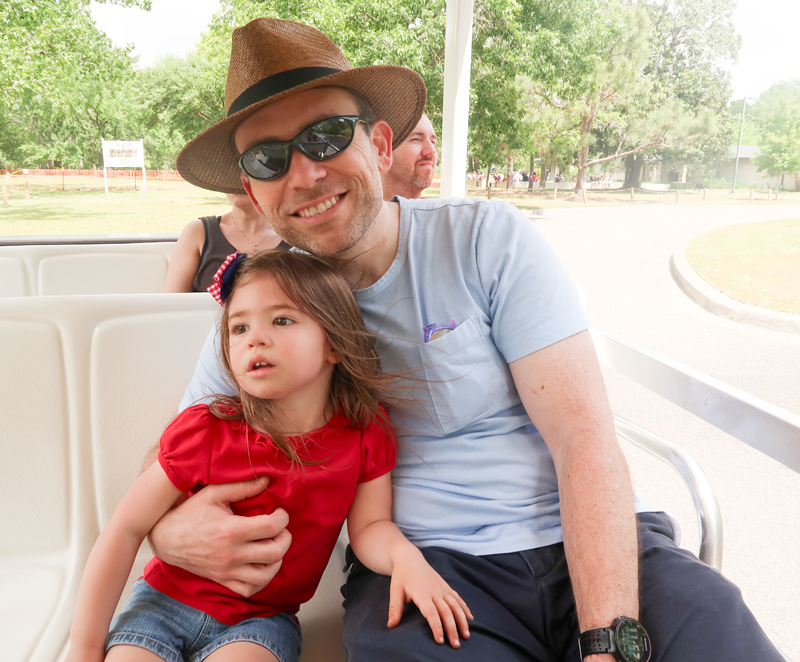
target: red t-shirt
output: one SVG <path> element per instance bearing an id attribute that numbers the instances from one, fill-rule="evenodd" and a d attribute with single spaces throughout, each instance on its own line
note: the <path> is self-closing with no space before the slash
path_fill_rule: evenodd
<path id="1" fill-rule="evenodd" d="M 363 430 L 350 427 L 344 415 L 335 414 L 325 426 L 306 435 L 303 458 L 320 463 L 299 465 L 293 469 L 286 455 L 276 447 L 270 438 L 257 432 L 241 421 L 225 421 L 214 416 L 206 404 L 189 407 L 169 424 L 161 438 L 159 462 L 176 488 L 193 494 L 206 485 L 248 480 L 257 475 L 271 476 L 267 489 L 255 497 L 232 504 L 234 514 L 247 516 L 270 513 L 279 505 L 288 512 L 292 543 L 276 576 L 264 589 L 247 599 L 216 583 L 154 558 L 145 568 L 144 577 L 150 586 L 183 603 L 203 611 L 224 624 L 232 625 L 248 618 L 269 616 L 281 612 L 295 613 L 301 604 L 312 597 L 326 566 L 354 497 L 358 483 L 370 481 L 393 470 L 396 454 L 394 438 L 375 422 Z"/>

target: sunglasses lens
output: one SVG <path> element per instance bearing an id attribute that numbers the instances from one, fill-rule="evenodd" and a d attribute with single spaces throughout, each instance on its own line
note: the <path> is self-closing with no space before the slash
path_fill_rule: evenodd
<path id="1" fill-rule="evenodd" d="M 252 178 L 263 181 L 274 179 L 283 175 L 287 168 L 290 148 L 295 145 L 310 158 L 320 161 L 334 157 L 347 148 L 352 141 L 358 118 L 348 117 L 334 117 L 319 121 L 303 131 L 291 141 L 278 143 L 267 143 L 255 146 L 243 153 L 240 162 L 241 168 Z"/>
<path id="2" fill-rule="evenodd" d="M 244 153 L 242 160 L 242 167 L 247 174 L 254 178 L 261 180 L 267 180 L 275 178 L 281 175 L 285 169 L 287 161 L 288 146 L 271 146 L 267 144 L 256 146 Z"/>
<path id="3" fill-rule="evenodd" d="M 298 141 L 307 155 L 317 160 L 325 160 L 338 154 L 349 145 L 353 137 L 354 122 L 345 118 L 331 118 L 322 121 L 308 128 L 298 137 Z"/>

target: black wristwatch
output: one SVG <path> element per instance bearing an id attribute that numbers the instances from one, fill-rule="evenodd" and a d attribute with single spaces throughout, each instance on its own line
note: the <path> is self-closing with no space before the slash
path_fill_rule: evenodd
<path id="1" fill-rule="evenodd" d="M 621 616 L 615 620 L 611 627 L 590 630 L 580 634 L 578 641 L 581 660 L 585 659 L 587 655 L 610 653 L 620 662 L 648 662 L 651 655 L 651 644 L 649 636 L 644 628 L 637 620 L 625 616 Z"/>

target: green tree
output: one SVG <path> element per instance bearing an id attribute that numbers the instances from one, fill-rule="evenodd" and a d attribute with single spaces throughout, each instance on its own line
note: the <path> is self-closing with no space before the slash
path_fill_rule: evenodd
<path id="1" fill-rule="evenodd" d="M 729 101 L 731 94 L 729 66 L 736 62 L 741 40 L 736 33 L 732 18 L 737 0 L 644 0 L 643 5 L 647 11 L 653 28 L 650 35 L 651 55 L 644 72 L 652 81 L 651 106 L 659 107 L 677 100 L 692 119 L 693 138 L 683 140 L 668 149 L 651 149 L 633 156 L 626 161 L 626 186 L 637 186 L 640 180 L 645 153 L 653 154 L 657 160 L 677 160 L 696 165 L 713 165 L 726 157 L 730 145 L 735 139 L 729 117 Z"/>
<path id="2" fill-rule="evenodd" d="M 144 135 L 145 151 L 148 167 L 160 169 L 174 169 L 177 155 L 187 142 L 205 129 L 224 117 L 223 99 L 219 96 L 214 77 L 215 66 L 203 56 L 195 52 L 185 58 L 170 56 L 162 58 L 153 66 L 136 72 L 136 88 L 131 99 L 131 105 L 136 107 L 135 120 Z"/>
<path id="3" fill-rule="evenodd" d="M 207 59 L 214 69 L 208 72 L 216 78 L 218 98 L 222 99 L 230 54 L 232 33 L 234 29 L 258 17 L 266 16 L 302 22 L 312 26 L 331 36 L 355 67 L 376 64 L 394 64 L 409 67 L 420 73 L 428 88 L 428 113 L 434 122 L 441 119 L 445 12 L 444 0 L 425 2 L 421 0 L 406 0 L 402 4 L 385 0 L 317 0 L 313 2 L 294 0 L 273 0 L 266 2 L 255 0 L 222 0 L 220 8 L 200 42 L 199 53 Z"/>
<path id="4" fill-rule="evenodd" d="M 5 11 L 0 17 L 0 51 L 3 55 L 4 66 L 0 74 L 0 148 L 6 161 L 23 165 L 36 165 L 40 163 L 61 163 L 81 165 L 99 152 L 99 140 L 94 144 L 93 138 L 103 134 L 116 110 L 115 85 L 131 73 L 126 51 L 113 48 L 108 40 L 94 25 L 88 11 L 89 1 L 69 0 L 31 3 L 13 0 L 4 7 Z"/>
<path id="5" fill-rule="evenodd" d="M 794 79 L 773 86 L 759 97 L 752 111 L 753 120 L 759 131 L 759 153 L 754 160 L 760 171 L 765 171 L 772 176 L 780 175 L 782 179 L 787 174 L 800 172 L 800 79 Z"/>
<path id="6" fill-rule="evenodd" d="M 126 116 L 120 92 L 132 77 L 132 67 L 127 49 L 115 48 L 107 37 L 95 26 L 89 11 L 89 0 L 6 0 L 0 18 L 0 55 L 4 64 L 0 71 L 0 157 L 10 165 L 52 165 L 87 166 L 99 162 L 101 137 L 123 138 L 132 129 Z M 151 0 L 117 0 L 116 4 L 149 8 Z"/>
<path id="7" fill-rule="evenodd" d="M 572 118 L 577 131 L 576 160 L 577 169 L 576 194 L 582 190 L 587 169 L 592 166 L 621 158 L 651 146 L 663 144 L 673 126 L 663 122 L 665 116 L 653 116 L 646 101 L 651 91 L 651 82 L 642 74 L 648 55 L 649 22 L 646 13 L 639 7 L 596 0 L 543 0 L 531 4 L 530 11 L 539 27 L 536 36 L 536 50 L 543 55 L 534 58 L 533 77 L 541 83 L 536 89 L 551 107 Z M 598 133 L 607 133 L 605 145 L 615 145 L 612 150 L 596 152 Z"/>
<path id="8" fill-rule="evenodd" d="M 469 139 L 470 169 L 478 170 L 483 166 L 488 174 L 493 164 L 505 163 L 508 188 L 512 186 L 511 178 L 515 153 L 530 150 L 530 138 L 522 124 L 525 114 L 523 88 L 517 84 L 517 77 L 527 72 L 531 36 L 526 23 L 524 4 L 511 0 L 476 0 L 474 7 L 469 126 Z"/>
<path id="9" fill-rule="evenodd" d="M 530 158 L 530 170 L 533 174 L 536 155 L 540 158 L 541 170 L 539 189 L 544 190 L 546 183 L 545 176 L 547 166 L 553 173 L 560 160 L 562 165 L 566 157 L 577 153 L 581 138 L 579 109 L 570 105 L 561 104 L 553 100 L 541 84 L 526 76 L 519 76 L 516 83 L 523 89 L 525 113 L 522 122 L 522 128 L 526 133 L 531 147 Z M 529 190 L 533 189 L 533 178 L 529 178 Z"/>

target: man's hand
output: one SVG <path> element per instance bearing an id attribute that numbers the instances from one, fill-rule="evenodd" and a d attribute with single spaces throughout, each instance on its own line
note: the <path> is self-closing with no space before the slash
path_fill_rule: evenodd
<path id="1" fill-rule="evenodd" d="M 158 557 L 168 563 L 214 581 L 245 597 L 250 597 L 268 584 L 279 570 L 284 556 L 291 543 L 291 534 L 286 529 L 289 519 L 285 510 L 278 508 L 271 514 L 247 517 L 234 515 L 229 504 L 257 495 L 267 487 L 269 478 L 263 477 L 257 480 L 220 485 L 207 486 L 194 496 L 166 513 L 150 532 L 150 543 Z"/>

